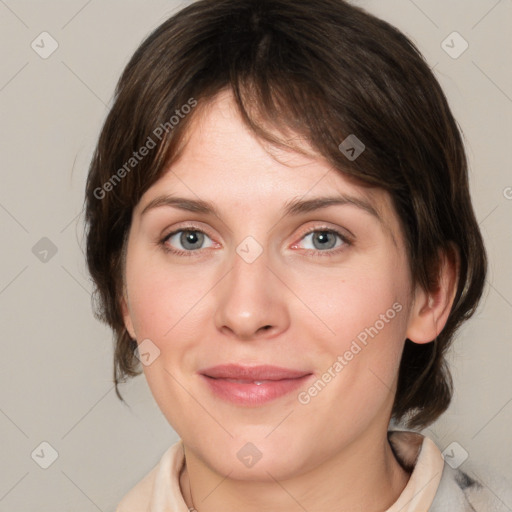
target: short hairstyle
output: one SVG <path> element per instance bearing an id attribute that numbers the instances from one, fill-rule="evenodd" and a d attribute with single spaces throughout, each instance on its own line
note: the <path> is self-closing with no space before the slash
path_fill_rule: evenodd
<path id="1" fill-rule="evenodd" d="M 474 313 L 482 294 L 487 266 L 485 250 L 470 198 L 466 157 L 459 129 L 438 82 L 417 48 L 405 35 L 391 25 L 342 0 L 198 0 L 169 18 L 146 38 L 129 61 L 117 85 L 113 105 L 104 123 L 89 171 L 86 189 L 86 258 L 95 286 L 95 314 L 112 328 L 115 334 L 114 375 L 116 394 L 123 401 L 117 385 L 142 372 L 135 351 L 137 344 L 125 329 L 120 306 L 124 283 L 123 257 L 133 209 L 143 194 L 181 153 L 189 124 L 220 91 L 231 90 L 243 121 L 257 136 L 273 145 L 301 151 L 300 146 L 280 134 L 291 133 L 304 140 L 337 171 L 362 183 L 388 191 L 403 229 L 411 279 L 427 291 L 436 289 L 441 250 L 453 258 L 454 247 L 459 256 L 458 279 L 453 305 L 444 329 L 431 343 L 416 344 L 406 339 L 400 366 L 392 417 L 412 428 L 428 426 L 448 408 L 453 392 L 452 378 L 445 362 L 446 353 L 460 324 Z M 355 160 L 338 148 L 349 135 L 355 135 L 366 147 Z"/>

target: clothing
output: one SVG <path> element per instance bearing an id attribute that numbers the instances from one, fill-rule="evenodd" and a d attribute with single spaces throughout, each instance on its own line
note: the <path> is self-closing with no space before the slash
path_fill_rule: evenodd
<path id="1" fill-rule="evenodd" d="M 397 500 L 386 512 L 512 512 L 512 492 L 509 488 L 491 491 L 459 469 L 453 469 L 444 461 L 441 453 L 433 441 L 417 433 L 402 431 L 389 431 L 388 436 L 390 444 L 397 459 L 404 468 L 411 473 L 408 483 Z M 181 493 L 179 482 L 179 475 L 184 463 L 183 441 L 179 440 L 164 453 L 159 462 L 120 502 L 115 512 L 188 512 L 188 508 Z"/>

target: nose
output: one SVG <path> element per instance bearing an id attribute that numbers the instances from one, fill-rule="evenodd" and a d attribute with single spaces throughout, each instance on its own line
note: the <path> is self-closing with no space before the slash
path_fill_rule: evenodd
<path id="1" fill-rule="evenodd" d="M 283 277 L 278 277 L 278 269 L 271 269 L 267 252 L 265 251 L 254 261 L 250 263 L 246 261 L 236 253 L 233 258 L 233 265 L 230 271 L 216 288 L 216 307 L 214 319 L 217 328 L 225 335 L 245 341 L 274 337 L 289 328 L 289 293 L 283 282 Z"/>

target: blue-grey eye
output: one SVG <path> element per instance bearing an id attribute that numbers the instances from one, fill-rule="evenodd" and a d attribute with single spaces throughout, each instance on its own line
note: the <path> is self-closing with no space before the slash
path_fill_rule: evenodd
<path id="1" fill-rule="evenodd" d="M 205 246 L 203 245 L 208 238 L 209 241 L 209 237 L 204 233 L 200 231 L 196 230 L 179 230 L 172 234 L 167 238 L 166 243 L 180 250 L 192 251 L 203 248 L 211 246 L 212 244 Z M 178 241 L 180 246 L 176 247 Z"/>
<path id="2" fill-rule="evenodd" d="M 312 242 L 313 247 L 303 247 L 307 249 L 322 250 L 329 250 L 340 246 L 342 244 L 336 242 L 344 242 L 341 236 L 337 233 L 333 231 L 327 230 L 317 230 L 312 232 L 311 232 L 304 236 L 303 240 L 310 238 Z"/>

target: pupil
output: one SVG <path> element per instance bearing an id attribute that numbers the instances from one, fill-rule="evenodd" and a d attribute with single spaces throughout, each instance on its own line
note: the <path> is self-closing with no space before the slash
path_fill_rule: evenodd
<path id="1" fill-rule="evenodd" d="M 194 247 L 194 246 L 202 241 L 202 236 L 204 235 L 197 232 L 192 231 L 188 231 L 183 233 L 180 240 L 184 248 L 189 249 L 193 249 L 198 247 Z"/>
<path id="2" fill-rule="evenodd" d="M 316 238 L 316 240 L 320 242 L 321 249 L 322 248 L 332 248 L 333 246 L 332 241 L 330 245 L 329 245 L 329 237 L 331 233 L 327 231 L 321 231 L 323 232 L 319 232 Z"/>

